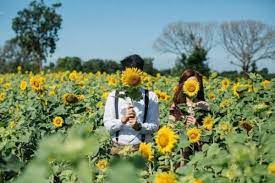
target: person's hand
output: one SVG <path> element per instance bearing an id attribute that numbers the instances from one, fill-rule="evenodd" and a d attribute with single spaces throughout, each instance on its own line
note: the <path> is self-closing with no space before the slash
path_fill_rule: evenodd
<path id="1" fill-rule="evenodd" d="M 171 115 L 169 115 L 169 120 L 173 121 L 177 121 L 176 120 L 175 116 Z"/>
<path id="2" fill-rule="evenodd" d="M 196 124 L 196 118 L 193 116 L 189 116 L 191 115 L 187 116 L 186 123 L 187 126 L 194 125 Z"/>
<path id="3" fill-rule="evenodd" d="M 133 129 L 138 130 L 142 129 L 141 128 L 141 125 L 137 122 L 137 118 L 135 117 L 133 118 L 129 118 L 129 123 Z"/>
<path id="4" fill-rule="evenodd" d="M 137 118 L 135 117 L 133 118 L 129 118 L 128 124 L 129 123 L 133 128 L 137 123 Z"/>
<path id="5" fill-rule="evenodd" d="M 129 105 L 131 106 L 127 106 L 129 107 L 127 108 L 125 116 L 122 116 L 121 121 L 124 125 L 125 124 L 129 121 L 130 118 L 135 118 L 136 116 L 136 114 L 132 105 Z"/>

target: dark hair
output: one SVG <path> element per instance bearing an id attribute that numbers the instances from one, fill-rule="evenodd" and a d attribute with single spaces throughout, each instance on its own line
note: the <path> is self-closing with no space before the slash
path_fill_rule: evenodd
<path id="1" fill-rule="evenodd" d="M 177 89 L 174 96 L 173 101 L 175 105 L 182 103 L 186 103 L 186 95 L 182 90 L 183 85 L 185 81 L 189 78 L 194 76 L 198 80 L 200 87 L 198 94 L 196 98 L 201 101 L 205 101 L 204 94 L 203 86 L 203 82 L 202 75 L 196 71 L 195 71 L 191 69 L 188 69 L 184 71 L 181 76 L 178 84 Z"/>
<path id="2" fill-rule="evenodd" d="M 123 71 L 124 70 L 127 68 L 132 67 L 137 68 L 141 70 L 143 70 L 144 62 L 144 61 L 139 55 L 136 54 L 132 55 L 131 55 L 125 58 L 121 61 Z"/>

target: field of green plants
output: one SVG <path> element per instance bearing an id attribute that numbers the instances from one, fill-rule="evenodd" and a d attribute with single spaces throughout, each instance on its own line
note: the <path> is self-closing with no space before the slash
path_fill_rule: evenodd
<path id="1" fill-rule="evenodd" d="M 275 79 L 265 80 L 260 75 L 250 74 L 248 79 L 238 78 L 231 80 L 221 77 L 216 73 L 212 73 L 209 78 L 204 78 L 204 88 L 206 100 L 210 105 L 211 113 L 196 131 L 198 140 L 204 144 L 201 151 L 193 151 L 189 160 L 183 164 L 178 163 L 183 161 L 179 152 L 181 148 L 193 147 L 189 129 L 185 129 L 182 122 L 174 122 L 169 120 L 169 109 L 178 78 L 158 75 L 154 77 L 145 74 L 143 86 L 157 93 L 159 100 L 161 129 L 154 134 L 154 142 L 147 144 L 142 144 L 138 152 L 131 153 L 127 146 L 121 153 L 122 157 L 114 157 L 110 155 L 111 141 L 108 133 L 104 128 L 102 119 L 104 111 L 104 104 L 108 94 L 120 84 L 120 72 L 110 75 L 103 73 L 89 73 L 67 72 L 34 74 L 21 71 L 19 67 L 18 73 L 0 75 L 0 182 L 32 183 L 86 183 L 90 182 L 101 183 L 145 182 L 166 183 L 194 183 L 261 182 L 275 182 Z"/>

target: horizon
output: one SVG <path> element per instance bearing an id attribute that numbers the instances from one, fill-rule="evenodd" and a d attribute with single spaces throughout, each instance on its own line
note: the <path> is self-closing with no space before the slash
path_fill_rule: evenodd
<path id="1" fill-rule="evenodd" d="M 48 57 L 48 61 L 56 61 L 58 58 L 68 56 L 76 56 L 85 61 L 92 58 L 109 59 L 118 61 L 131 54 L 138 54 L 144 57 L 150 57 L 154 58 L 154 66 L 158 69 L 164 69 L 172 67 L 176 58 L 173 54 L 162 54 L 153 49 L 153 44 L 164 28 L 170 23 L 178 21 L 193 22 L 215 22 L 220 23 L 224 21 L 250 19 L 259 21 L 274 26 L 275 11 L 273 11 L 275 5 L 275 1 L 269 0 L 244 0 L 240 1 L 236 0 L 229 1 L 221 0 L 214 0 L 210 1 L 202 0 L 185 1 L 173 0 L 169 1 L 159 0 L 149 1 L 141 0 L 137 2 L 131 2 L 124 0 L 117 1 L 113 0 L 105 1 L 83 1 L 79 3 L 68 1 L 45 0 L 45 4 L 51 4 L 57 2 L 61 2 L 63 6 L 56 11 L 61 14 L 63 20 L 62 24 L 62 28 L 59 32 L 59 39 L 55 53 L 50 57 Z M 11 27 L 12 18 L 16 16 L 17 12 L 28 6 L 30 0 L 2 0 L 0 3 L 0 46 L 2 47 L 6 41 L 16 36 Z M 209 67 L 213 70 L 219 71 L 240 70 L 235 66 L 230 63 L 231 57 L 219 46 L 212 48 L 208 55 L 208 59 Z M 259 69 L 266 67 L 270 73 L 275 73 L 275 60 L 267 61 L 262 60 L 257 65 Z"/>

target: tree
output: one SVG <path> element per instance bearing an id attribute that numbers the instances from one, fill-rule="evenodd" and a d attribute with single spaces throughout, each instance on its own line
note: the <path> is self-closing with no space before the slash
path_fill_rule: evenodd
<path id="1" fill-rule="evenodd" d="M 91 59 L 83 63 L 83 71 L 86 72 L 91 72 L 96 73 L 94 72 L 100 71 L 102 72 L 104 68 L 104 61 L 101 59 Z"/>
<path id="2" fill-rule="evenodd" d="M 181 74 L 184 69 L 188 68 L 193 69 L 200 72 L 202 74 L 207 76 L 208 75 L 210 70 L 208 66 L 207 59 L 207 51 L 203 48 L 199 47 L 195 47 L 190 55 L 187 57 L 184 55 L 182 55 L 182 57 L 177 59 L 176 62 L 175 66 L 172 70 L 172 73 L 176 75 Z"/>
<path id="3" fill-rule="evenodd" d="M 115 73 L 116 71 L 121 69 L 120 64 L 117 62 L 113 60 L 109 60 L 95 59 L 91 59 L 83 63 L 83 71 L 86 72 L 91 72 L 96 73 L 97 71 L 109 73 Z"/>
<path id="4" fill-rule="evenodd" d="M 51 62 L 46 66 L 44 66 L 44 70 L 49 71 L 54 71 L 55 69 L 55 64 L 52 62 Z"/>
<path id="5" fill-rule="evenodd" d="M 3 59 L 1 55 L 3 54 L 3 50 L 0 46 L 0 65 L 1 65 L 0 69 L 0 73 L 2 73 L 6 72 L 6 64 L 4 58 Z"/>
<path id="6" fill-rule="evenodd" d="M 204 75 L 208 75 L 210 70 L 208 66 L 207 59 L 207 51 L 203 48 L 199 47 L 195 47 L 192 53 L 186 60 L 186 61 L 188 68 L 194 69 L 198 71 L 202 74 Z"/>
<path id="7" fill-rule="evenodd" d="M 242 71 L 246 76 L 249 71 L 257 69 L 256 63 L 261 60 L 275 59 L 275 28 L 258 21 L 248 20 L 244 21 L 236 21 L 226 22 L 222 23 L 220 27 L 221 31 L 220 30 L 221 40 L 222 44 L 227 51 L 234 59 L 231 63 L 239 67 L 241 67 Z"/>
<path id="8" fill-rule="evenodd" d="M 155 41 L 154 46 L 155 49 L 163 53 L 170 53 L 174 54 L 178 57 L 176 61 L 175 70 L 181 70 L 187 68 L 192 67 L 197 70 L 200 70 L 206 66 L 203 62 L 206 60 L 202 59 L 195 59 L 190 58 L 189 61 L 187 58 L 191 56 L 194 52 L 198 54 L 198 50 L 202 51 L 206 58 L 207 53 L 209 52 L 213 45 L 213 39 L 215 24 L 211 23 L 207 23 L 187 22 L 175 22 L 177 23 L 172 23 L 167 26 L 163 31 L 160 37 Z M 204 68 L 207 72 L 208 67 Z M 196 61 L 196 63 L 191 63 L 192 61 Z"/>
<path id="9" fill-rule="evenodd" d="M 27 55 L 35 62 L 39 65 L 40 69 L 42 68 L 43 61 L 46 61 L 46 57 L 50 54 L 53 54 L 56 48 L 56 43 L 58 40 L 58 31 L 61 27 L 62 20 L 61 15 L 56 13 L 56 9 L 61 6 L 61 3 L 53 4 L 51 6 L 47 6 L 42 0 L 38 1 L 34 0 L 29 5 L 29 7 L 22 10 L 17 13 L 17 17 L 14 18 L 12 22 L 12 28 L 15 32 L 18 43 L 25 55 Z"/>
<path id="10" fill-rule="evenodd" d="M 165 53 L 171 53 L 176 55 L 180 57 L 185 57 L 190 55 L 193 51 L 195 47 L 202 47 L 208 52 L 213 47 L 214 24 L 210 23 L 204 23 L 206 24 L 195 22 L 175 22 L 177 23 L 172 23 L 167 26 L 163 31 L 161 35 L 156 40 L 153 47 L 158 51 Z"/>
<path id="11" fill-rule="evenodd" d="M 143 68 L 144 72 L 145 72 L 152 75 L 156 75 L 158 72 L 158 70 L 154 68 L 153 63 L 154 58 L 147 57 L 149 58 L 143 58 L 144 60 L 144 66 Z"/>
<path id="12" fill-rule="evenodd" d="M 63 58 L 58 58 L 56 66 L 57 71 L 58 70 L 64 70 L 62 71 L 66 70 L 73 71 L 73 70 L 80 71 L 82 70 L 82 62 L 80 58 L 78 57 L 65 57 Z"/>
<path id="13" fill-rule="evenodd" d="M 27 60 L 27 56 L 25 55 L 23 55 L 21 48 L 18 44 L 16 39 L 14 38 L 11 39 L 7 41 L 6 41 L 0 53 L 0 59 L 2 63 L 5 63 L 5 65 L 3 65 L 1 64 L 2 69 L 0 70 L 7 72 L 12 72 L 16 71 L 16 70 L 19 65 L 23 66 L 22 65 L 23 60 Z"/>
<path id="14" fill-rule="evenodd" d="M 103 69 L 100 70 L 108 73 L 115 73 L 116 71 L 121 69 L 120 64 L 118 62 L 111 60 L 104 60 Z"/>
<path id="15" fill-rule="evenodd" d="M 1 65 L 2 69 L 1 68 L 2 72 L 15 72 L 17 71 L 17 67 L 20 66 L 24 69 L 22 70 L 29 70 L 34 72 L 38 72 L 40 69 L 39 70 L 39 65 L 30 58 L 31 56 L 24 53 L 21 48 L 18 44 L 18 42 L 16 38 L 9 39 L 11 40 L 6 41 L 2 50 L 0 53 L 0 63 L 4 63 L 4 65 Z"/>

